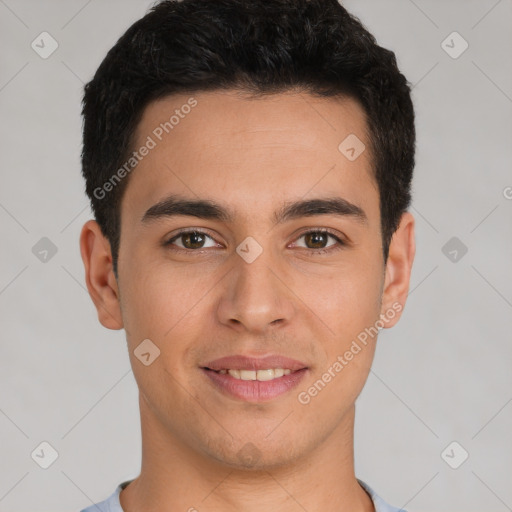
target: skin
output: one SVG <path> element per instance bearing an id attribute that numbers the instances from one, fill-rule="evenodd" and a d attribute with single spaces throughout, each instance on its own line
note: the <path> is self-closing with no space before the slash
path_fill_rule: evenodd
<path id="1" fill-rule="evenodd" d="M 378 188 L 373 176 L 364 110 L 352 99 L 317 98 L 307 93 L 291 92 L 253 99 L 231 90 L 193 94 L 199 104 L 132 170 L 122 203 L 118 280 L 113 273 L 110 246 L 93 219 L 83 225 L 80 242 L 87 286 L 102 325 L 110 329 L 125 329 L 133 373 L 138 384 L 142 434 L 142 474 L 119 494 L 124 512 L 168 510 L 230 511 L 258 512 L 262 510 L 299 511 L 373 512 L 372 501 L 357 481 L 354 472 L 353 436 L 355 401 L 366 382 L 373 358 L 377 337 L 369 338 L 367 345 L 307 404 L 300 403 L 296 396 L 317 381 L 362 332 L 399 304 L 405 306 L 415 251 L 413 215 L 406 211 L 392 240 L 386 266 L 382 255 Z M 201 364 L 226 355 L 241 354 L 257 357 L 277 353 L 305 362 L 310 369 L 298 388 L 265 403 L 250 403 L 225 396 L 215 389 L 200 369 Z M 232 223 L 181 216 L 156 219 L 148 223 L 141 222 L 144 211 L 171 193 L 194 199 L 212 199 L 232 209 L 236 217 Z M 350 216 L 324 215 L 306 216 L 276 224 L 271 216 L 285 201 L 342 196 L 365 211 L 367 223 Z M 176 94 L 149 104 L 137 129 L 135 147 L 140 147 L 155 128 L 192 96 Z M 367 148 L 355 161 L 349 161 L 337 148 L 349 134 L 356 134 Z M 302 234 L 315 228 L 327 228 L 346 242 L 342 247 L 330 236 L 320 240 L 327 249 L 338 246 L 340 250 L 319 254 L 315 241 Z M 250 265 L 240 257 L 235 248 L 250 235 L 264 250 Z M 163 246 L 183 227 L 208 231 L 202 247 L 195 249 L 187 237 L 177 238 L 172 246 Z M 160 349 L 160 356 L 145 367 L 133 352 L 148 337 Z M 257 461 L 247 464 L 241 456 L 249 443 L 253 443 Z M 395 309 L 395 316 L 384 324 L 390 329 L 402 315 Z"/>

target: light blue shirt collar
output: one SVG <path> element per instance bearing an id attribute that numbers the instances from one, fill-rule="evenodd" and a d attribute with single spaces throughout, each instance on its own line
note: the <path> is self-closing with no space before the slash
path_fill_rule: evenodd
<path id="1" fill-rule="evenodd" d="M 128 480 L 119 484 L 115 490 L 106 500 L 92 505 L 80 511 L 81 512 L 124 512 L 121 506 L 119 497 L 121 490 L 134 480 Z M 367 484 L 361 480 L 357 479 L 359 483 L 372 499 L 375 508 L 375 512 L 406 512 L 405 510 L 396 508 L 388 504 Z"/>

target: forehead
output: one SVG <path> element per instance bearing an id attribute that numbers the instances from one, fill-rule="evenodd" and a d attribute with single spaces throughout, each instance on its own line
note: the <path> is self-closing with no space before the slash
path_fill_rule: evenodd
<path id="1" fill-rule="evenodd" d="M 331 196 L 339 190 L 354 201 L 368 202 L 369 193 L 378 194 L 373 176 L 364 111 L 356 101 L 348 98 L 319 98 L 306 93 L 284 93 L 254 98 L 240 92 L 223 90 L 169 96 L 150 103 L 145 109 L 135 134 L 134 150 L 150 147 L 131 173 L 123 204 L 128 203 L 131 210 L 150 206 L 170 192 L 192 197 L 221 197 L 230 204 L 256 208 L 289 196 L 302 197 L 309 192 L 314 196 L 329 191 Z M 355 159 L 349 159 L 343 152 L 346 139 L 358 152 L 363 148 L 367 148 Z"/>
<path id="2" fill-rule="evenodd" d="M 356 134 L 361 138 L 365 138 L 367 129 L 364 109 L 354 99 L 342 96 L 334 97 L 319 97 L 303 92 L 289 92 L 253 97 L 242 91 L 229 90 L 173 95 L 151 102 L 145 108 L 135 134 L 137 142 L 143 142 L 146 136 L 151 135 L 160 143 L 172 138 L 177 145 L 181 142 L 191 141 L 192 132 L 202 135 L 203 140 L 208 146 L 221 145 L 228 145 L 234 149 L 241 143 L 245 147 L 250 146 L 253 137 L 255 146 L 285 144 L 301 149 L 312 146 L 330 151 L 336 150 L 341 136 L 346 132 Z"/>

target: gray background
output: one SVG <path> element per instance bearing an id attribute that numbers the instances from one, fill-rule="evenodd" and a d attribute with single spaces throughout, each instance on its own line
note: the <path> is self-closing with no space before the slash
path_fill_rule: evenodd
<path id="1" fill-rule="evenodd" d="M 356 473 L 390 503 L 413 512 L 439 511 L 494 512 L 512 510 L 512 409 L 511 342 L 512 316 L 512 58 L 512 0 L 349 0 L 344 4 L 366 24 L 381 44 L 395 51 L 401 68 L 412 84 L 417 114 L 418 141 L 412 213 L 416 216 L 417 253 L 405 313 L 396 327 L 381 332 L 373 370 L 357 405 L 356 434 Z M 121 481 L 138 476 L 141 455 L 137 392 L 122 331 L 111 331 L 101 327 L 86 289 L 78 242 L 81 226 L 91 216 L 80 172 L 81 127 L 80 106 L 83 83 L 90 79 L 106 53 L 122 33 L 152 5 L 146 1 L 56 1 L 0 0 L 0 113 L 1 167 L 0 210 L 1 235 L 0 296 L 1 346 L 0 369 L 0 511 L 77 511 L 108 496 Z M 30 46 L 43 30 L 49 32 L 60 46 L 44 60 Z M 59 454 L 49 469 L 42 469 L 30 455 L 46 440 Z M 58 251 L 42 262 L 34 247 L 43 236 L 51 240 Z M 457 36 L 446 38 L 455 30 L 470 46 L 457 58 L 464 42 Z M 457 469 L 451 468 L 462 460 L 463 449 L 470 455 Z M 443 452 L 455 440 L 460 446 Z"/>

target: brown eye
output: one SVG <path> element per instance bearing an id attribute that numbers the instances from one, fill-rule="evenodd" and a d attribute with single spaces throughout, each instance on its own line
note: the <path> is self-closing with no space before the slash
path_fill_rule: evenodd
<path id="1" fill-rule="evenodd" d="M 305 239 L 306 246 L 309 248 L 317 249 L 321 248 L 325 248 L 325 244 L 327 243 L 329 236 L 328 234 L 321 232 L 309 232 L 304 235 Z"/>
<path id="2" fill-rule="evenodd" d="M 201 248 L 205 241 L 205 235 L 201 233 L 195 232 L 189 232 L 191 233 L 182 234 L 181 237 L 183 244 L 185 248 L 194 249 Z"/>
<path id="3" fill-rule="evenodd" d="M 300 235 L 297 240 L 304 239 L 304 245 L 296 245 L 303 248 L 308 249 L 313 253 L 320 254 L 327 252 L 334 251 L 342 248 L 342 246 L 346 245 L 340 238 L 329 231 L 324 229 L 317 229 L 315 230 L 311 230 Z M 333 239 L 335 242 L 328 245 L 327 246 L 329 239 Z"/>
<path id="4" fill-rule="evenodd" d="M 213 241 L 212 237 L 201 231 L 193 230 L 188 231 L 184 231 L 178 234 L 165 243 L 165 245 L 176 245 L 181 248 L 191 250 L 202 249 L 207 247 L 211 247 L 216 246 L 214 242 L 213 245 L 207 246 L 204 245 L 208 238 Z M 181 244 L 175 244 L 175 241 L 178 241 L 181 240 Z"/>

